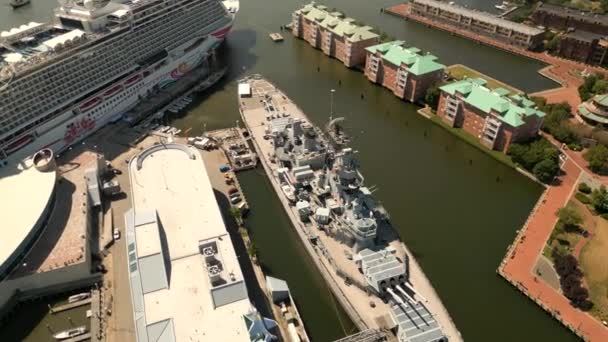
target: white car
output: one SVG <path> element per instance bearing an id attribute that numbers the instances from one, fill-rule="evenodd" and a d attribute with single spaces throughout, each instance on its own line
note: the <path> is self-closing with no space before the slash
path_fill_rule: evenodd
<path id="1" fill-rule="evenodd" d="M 113 236 L 114 240 L 119 240 L 121 235 L 119 230 L 117 229 L 115 229 L 113 233 Z"/>

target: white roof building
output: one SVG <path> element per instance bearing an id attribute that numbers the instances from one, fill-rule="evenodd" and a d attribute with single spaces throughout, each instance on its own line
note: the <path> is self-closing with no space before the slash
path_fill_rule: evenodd
<path id="1" fill-rule="evenodd" d="M 154 145 L 132 159 L 129 166 L 132 200 L 132 210 L 126 214 L 127 242 L 131 291 L 137 337 L 137 341 L 264 341 L 273 337 L 265 328 L 272 328 L 272 321 L 261 318 L 250 303 L 244 278 L 229 235 L 227 231 L 203 162 L 199 153 L 195 148 L 176 144 Z"/>

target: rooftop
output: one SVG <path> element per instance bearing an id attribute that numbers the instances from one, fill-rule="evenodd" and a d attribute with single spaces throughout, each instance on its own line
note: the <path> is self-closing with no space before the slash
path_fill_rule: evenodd
<path id="1" fill-rule="evenodd" d="M 470 9 L 457 5 L 435 0 L 412 0 L 412 2 L 429 6 L 448 12 L 472 18 L 476 20 L 488 23 L 509 29 L 529 35 L 536 35 L 543 34 L 544 31 L 534 27 L 523 24 L 517 23 L 507 20 L 486 12 Z"/>
<path id="2" fill-rule="evenodd" d="M 0 193 L 4 199 L 0 208 L 0 216 L 4 227 L 0 241 L 0 267 L 20 248 L 28 236 L 37 228 L 53 198 L 57 176 L 56 172 L 42 172 L 35 168 L 31 157 L 17 165 L 4 167 L 0 171 Z"/>
<path id="3" fill-rule="evenodd" d="M 138 341 L 229 341 L 249 341 L 250 337 L 244 318 L 250 311 L 251 307 L 242 273 L 230 237 L 227 232 L 201 156 L 195 148 L 176 144 L 154 145 L 132 159 L 129 166 L 129 175 L 132 188 L 132 211 L 126 216 L 131 288 Z"/>
<path id="4" fill-rule="evenodd" d="M 577 21 L 581 21 L 598 24 L 604 25 L 608 25 L 608 16 L 603 14 L 582 11 L 579 9 L 571 8 L 547 3 L 541 2 L 535 11 L 540 11 L 548 13 L 560 17 L 568 17 Z"/>
<path id="5" fill-rule="evenodd" d="M 567 32 L 566 37 L 569 38 L 590 43 L 594 41 L 595 40 L 599 40 L 605 37 L 603 36 L 605 35 L 598 34 L 591 32 L 579 30 L 575 30 L 571 32 Z"/>
<path id="6" fill-rule="evenodd" d="M 476 79 L 466 79 L 447 84 L 441 87 L 441 90 L 451 95 L 460 94 L 463 98 L 465 102 L 473 106 L 486 113 L 494 112 L 504 122 L 513 127 L 517 127 L 524 124 L 524 117 L 535 115 L 542 118 L 546 114 L 536 108 L 534 102 L 518 94 L 510 95 L 506 89 L 498 88 L 494 90 L 490 90 L 485 86 L 487 82 L 484 79 L 478 78 Z"/>
<path id="7" fill-rule="evenodd" d="M 371 53 L 381 53 L 384 59 L 397 66 L 401 66 L 403 64 L 407 65 L 409 72 L 415 75 L 420 75 L 444 69 L 445 65 L 436 62 L 437 57 L 429 54 L 424 55 L 420 54 L 420 50 L 414 47 L 407 48 L 403 47 L 404 41 L 394 41 L 367 47 L 366 50 Z"/>
<path id="8" fill-rule="evenodd" d="M 354 19 L 350 18 L 345 18 L 343 14 L 339 12 L 329 12 L 325 6 L 324 6 L 311 3 L 296 11 L 296 13 L 302 13 L 304 17 L 311 21 L 317 22 L 320 26 L 341 37 L 346 37 L 351 42 L 366 40 L 380 37 L 377 33 L 373 32 L 373 28 L 369 26 L 361 26 L 356 24 Z"/>

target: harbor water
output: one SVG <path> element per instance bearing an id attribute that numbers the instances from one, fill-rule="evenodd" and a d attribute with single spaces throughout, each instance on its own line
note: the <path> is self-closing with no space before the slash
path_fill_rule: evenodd
<path id="1" fill-rule="evenodd" d="M 192 128 L 191 134 L 234 125 L 238 118 L 236 92 L 238 79 L 252 73 L 261 73 L 290 96 L 318 126 L 325 124 L 329 115 L 330 89 L 336 89 L 334 107 L 337 115 L 346 117 L 345 129 L 351 136 L 368 185 L 379 187 L 374 194 L 388 210 L 403 239 L 413 252 L 467 341 L 575 341 L 576 337 L 497 275 L 496 269 L 510 244 L 542 191 L 540 186 L 467 144 L 416 113 L 418 107 L 398 100 L 388 91 L 368 82 L 360 72 L 349 70 L 284 31 L 285 42 L 275 43 L 267 36 L 289 22 L 293 10 L 302 5 L 300 1 L 244 0 L 233 31 L 219 55 L 231 66 L 226 78 L 197 99 L 200 103 L 173 124 L 182 129 Z M 304 318 L 307 330 L 314 341 L 330 341 L 353 331 L 353 326 L 336 303 L 299 241 L 262 171 L 258 169 L 242 173 L 239 177 L 253 209 L 247 223 L 259 252 L 260 260 L 267 274 L 287 280 Z M 413 46 L 434 54 L 445 64 L 463 63 L 528 92 L 554 87 L 556 84 L 536 73 L 544 64 L 506 53 L 430 28 L 381 13 L 379 8 L 395 4 L 399 1 L 331 0 L 324 3 Z M 15 15 L 9 7 L 0 7 L 0 30 L 31 20 L 44 20 L 55 5 L 53 1 L 34 0 Z M 459 2 L 484 9 L 497 1 L 464 0 Z"/>

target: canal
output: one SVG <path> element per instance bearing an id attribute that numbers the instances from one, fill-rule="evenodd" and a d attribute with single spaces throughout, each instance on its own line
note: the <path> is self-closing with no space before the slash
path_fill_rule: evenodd
<path id="1" fill-rule="evenodd" d="M 174 123 L 181 128 L 192 128 L 192 134 L 201 134 L 204 128 L 213 129 L 233 125 L 238 118 L 236 95 L 236 80 L 250 73 L 261 73 L 281 88 L 319 125 L 325 124 L 329 115 L 329 91 L 336 88 L 335 109 L 338 114 L 347 118 L 346 126 L 362 164 L 367 183 L 379 187 L 375 195 L 389 211 L 405 242 L 414 253 L 467 341 L 493 340 L 498 341 L 575 341 L 575 337 L 496 274 L 496 268 L 541 192 L 541 187 L 416 114 L 417 107 L 398 100 L 387 91 L 366 81 L 361 73 L 349 70 L 301 41 L 292 39 L 286 31 L 284 43 L 273 43 L 267 36 L 289 22 L 291 13 L 302 2 L 294 0 L 243 1 L 234 29 L 220 55 L 231 67 L 224 81 L 199 98 L 200 104 Z M 288 281 L 304 317 L 309 334 L 317 341 L 329 341 L 352 331 L 353 326 L 340 310 L 306 254 L 264 175 L 260 170 L 243 173 L 239 176 L 253 210 L 247 222 L 264 268 L 270 274 Z M 331 0 L 324 3 L 423 50 L 437 55 L 444 64 L 463 63 L 529 92 L 556 86 L 553 82 L 539 75 L 541 63 L 502 52 L 429 28 L 380 13 L 380 8 L 395 4 L 399 1 Z M 7 28 L 27 20 L 44 20 L 53 1 L 35 1 L 18 15 L 10 15 L 10 9 L 0 9 L 0 26 Z M 464 0 L 460 2 L 485 8 L 500 1 Z"/>

